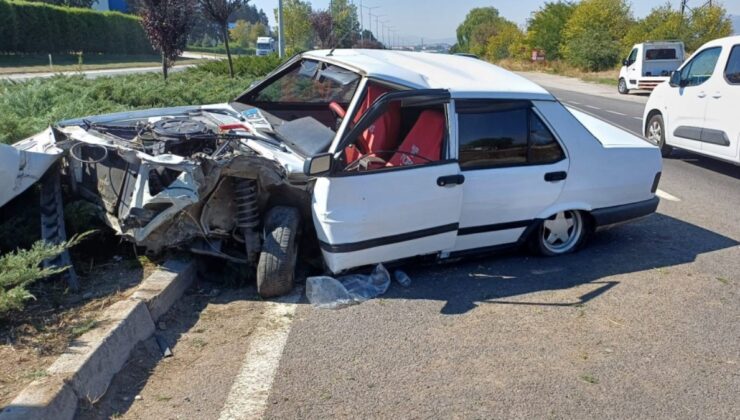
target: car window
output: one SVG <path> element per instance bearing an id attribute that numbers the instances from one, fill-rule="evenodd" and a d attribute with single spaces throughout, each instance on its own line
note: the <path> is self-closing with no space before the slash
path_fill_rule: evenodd
<path id="1" fill-rule="evenodd" d="M 725 71 L 725 76 L 727 81 L 731 84 L 740 84 L 740 45 L 735 45 L 731 51 Z"/>
<path id="2" fill-rule="evenodd" d="M 464 169 L 472 169 L 551 163 L 564 159 L 564 153 L 554 136 L 534 111 L 529 101 L 514 101 L 491 103 L 462 102 L 458 104 L 459 148 L 459 164 Z"/>
<path id="3" fill-rule="evenodd" d="M 638 51 L 636 48 L 632 50 L 628 58 L 628 61 L 630 64 L 635 63 Z"/>
<path id="4" fill-rule="evenodd" d="M 693 58 L 681 71 L 681 78 L 683 86 L 697 86 L 702 84 L 711 77 L 721 52 L 721 47 L 713 47 L 702 51 Z"/>
<path id="5" fill-rule="evenodd" d="M 658 48 L 654 49 L 647 49 L 645 56 L 646 61 L 655 60 L 672 60 L 677 58 L 677 50 L 672 48 Z"/>
<path id="6" fill-rule="evenodd" d="M 290 71 L 260 90 L 255 97 L 255 103 L 275 102 L 298 103 L 323 103 L 327 104 L 335 101 L 339 103 L 346 103 L 350 102 L 359 82 L 359 78 L 357 74 L 339 67 L 324 64 L 311 60 L 305 60 Z"/>

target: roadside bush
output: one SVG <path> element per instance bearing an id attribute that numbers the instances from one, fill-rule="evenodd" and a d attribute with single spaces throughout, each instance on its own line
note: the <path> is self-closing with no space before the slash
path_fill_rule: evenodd
<path id="1" fill-rule="evenodd" d="M 233 59 L 235 75 L 243 77 L 259 78 L 264 76 L 281 64 L 283 61 L 278 55 L 274 54 L 260 57 L 254 56 L 237 57 Z M 226 60 L 213 60 L 202 64 L 193 69 L 194 72 L 206 72 L 217 75 L 229 75 L 228 64 Z"/>
<path id="2" fill-rule="evenodd" d="M 150 54 L 154 52 L 145 34 L 137 17 L 116 12 L 99 12 L 89 9 L 56 6 L 43 3 L 35 3 L 13 0 L 0 0 L 0 52 L 11 53 L 69 53 L 81 51 L 91 53 Z"/>
<path id="3" fill-rule="evenodd" d="M 0 142 L 10 144 L 42 130 L 50 124 L 61 120 L 97 114 L 145 108 L 215 103 L 229 101 L 248 87 L 254 78 L 246 77 L 228 78 L 228 71 L 206 73 L 191 69 L 171 74 L 168 82 L 164 82 L 159 74 L 154 73 L 123 76 L 107 78 L 87 79 L 81 76 L 57 76 L 46 79 L 35 79 L 25 82 L 0 81 Z"/>
<path id="4" fill-rule="evenodd" d="M 186 51 L 195 52 L 209 53 L 214 54 L 226 54 L 225 46 L 223 44 L 211 47 L 192 45 L 187 45 Z M 238 55 L 245 55 L 254 56 L 256 52 L 255 48 L 246 48 L 239 46 L 230 46 L 231 53 Z"/>
<path id="5" fill-rule="evenodd" d="M 10 311 L 23 309 L 25 302 L 35 297 L 26 289 L 36 281 L 62 272 L 70 267 L 46 268 L 40 268 L 43 261 L 52 258 L 79 243 L 87 235 L 78 235 L 66 242 L 56 245 L 52 245 L 42 241 L 38 241 L 29 249 L 25 250 L 19 249 L 4 255 L 0 256 L 0 317 Z"/>

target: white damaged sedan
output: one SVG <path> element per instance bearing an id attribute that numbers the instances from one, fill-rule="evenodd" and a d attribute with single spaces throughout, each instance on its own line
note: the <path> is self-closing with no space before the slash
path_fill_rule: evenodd
<path id="1" fill-rule="evenodd" d="M 287 293 L 292 287 L 298 248 L 321 257 L 326 271 L 337 273 L 373 264 L 423 256 L 442 259 L 529 243 L 536 251 L 549 256 L 571 253 L 597 228 L 649 215 L 658 207 L 657 189 L 663 163 L 657 146 L 595 118 L 565 107 L 545 90 L 523 78 L 480 60 L 458 56 L 376 50 L 311 51 L 293 58 L 230 103 L 111 114 L 61 122 L 42 133 L 10 147 L 0 146 L 0 173 L 6 181 L 0 188 L 0 206 L 22 191 L 49 168 L 60 168 L 76 192 L 98 204 L 108 223 L 124 237 L 155 252 L 168 247 L 186 247 L 192 251 L 256 265 L 259 291 L 264 297 Z"/>

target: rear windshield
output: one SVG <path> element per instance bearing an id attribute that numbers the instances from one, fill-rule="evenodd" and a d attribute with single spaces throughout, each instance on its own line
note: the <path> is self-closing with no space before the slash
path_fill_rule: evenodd
<path id="1" fill-rule="evenodd" d="M 672 48 L 663 48 L 659 49 L 650 49 L 646 50 L 645 57 L 645 61 L 654 60 L 670 60 L 677 59 L 677 50 Z"/>

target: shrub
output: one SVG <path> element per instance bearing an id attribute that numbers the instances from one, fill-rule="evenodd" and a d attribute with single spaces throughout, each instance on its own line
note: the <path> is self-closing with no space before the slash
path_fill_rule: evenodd
<path id="1" fill-rule="evenodd" d="M 228 76 L 228 67 L 225 61 L 210 61 L 185 71 L 171 74 L 167 84 L 155 73 L 90 79 L 79 76 L 57 76 L 46 79 L 35 79 L 23 82 L 0 81 L 0 143 L 10 144 L 42 130 L 50 124 L 66 119 L 98 114 L 146 108 L 216 103 L 229 101 L 248 88 L 254 78 L 262 77 L 279 65 L 282 61 L 276 56 L 261 57 L 238 57 L 234 61 L 237 78 L 231 80 Z"/>
<path id="2" fill-rule="evenodd" d="M 56 6 L 43 3 L 35 3 L 13 0 L 0 0 L 0 52 L 11 53 L 67 53 L 78 52 L 130 54 L 151 54 L 153 51 L 137 17 L 116 12 L 99 12 L 89 9 Z"/>
<path id="3" fill-rule="evenodd" d="M 19 249 L 4 255 L 0 256 L 0 316 L 10 311 L 23 309 L 25 301 L 35 298 L 26 288 L 36 281 L 62 272 L 70 267 L 46 268 L 40 268 L 43 261 L 54 257 L 80 242 L 87 235 L 78 235 L 66 242 L 54 245 L 41 241 L 36 242 L 30 249 L 24 250 Z"/>
<path id="4" fill-rule="evenodd" d="M 207 53 L 216 54 L 226 54 L 225 47 L 222 43 L 221 45 L 213 46 L 214 47 L 205 46 L 189 45 L 186 49 L 186 51 Z M 245 48 L 238 46 L 232 46 L 230 47 L 232 54 L 243 55 L 247 55 L 254 56 L 256 52 L 254 48 Z"/>

